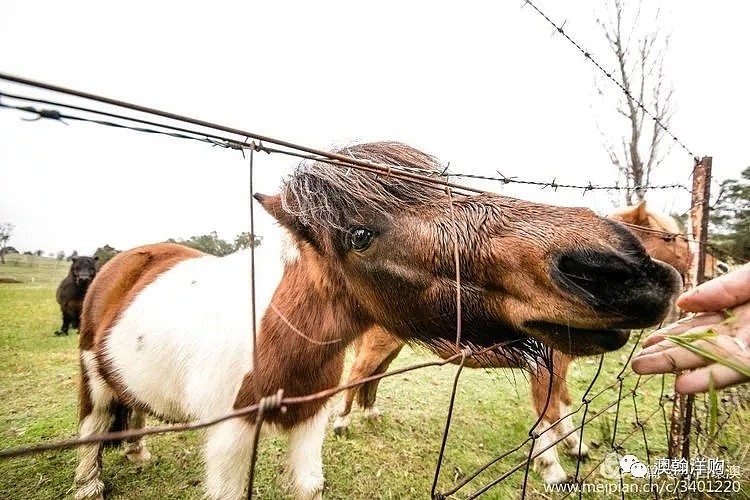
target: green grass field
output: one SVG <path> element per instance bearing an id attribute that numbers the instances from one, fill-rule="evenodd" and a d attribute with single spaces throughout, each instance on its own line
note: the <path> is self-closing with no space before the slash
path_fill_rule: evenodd
<path id="1" fill-rule="evenodd" d="M 6 265 L 0 265 L 0 278 L 12 278 L 22 283 L 0 283 L 0 449 L 76 437 L 77 359 L 77 336 L 54 337 L 61 320 L 53 292 L 70 264 L 43 258 L 10 256 Z M 382 499 L 429 498 L 456 365 L 423 369 L 382 381 L 378 405 L 385 413 L 379 422 L 366 422 L 356 410 L 347 436 L 338 439 L 329 432 L 324 448 L 324 470 L 327 482 L 326 499 Z M 534 420 L 525 375 L 519 371 L 489 371 L 465 369 L 460 378 L 451 428 L 438 488 L 442 492 L 476 468 L 524 441 Z M 612 431 L 621 451 L 646 460 L 646 445 L 652 458 L 666 457 L 665 421 L 658 401 L 662 390 L 662 377 L 653 378 L 639 386 L 636 397 L 628 394 L 619 405 L 603 410 L 618 399 L 619 383 L 608 389 L 626 362 L 632 345 L 606 356 L 603 368 L 589 395 L 595 395 L 588 414 L 603 412 L 585 427 L 584 440 L 592 446 L 592 458 L 580 467 L 584 476 L 611 451 Z M 116 450 L 105 451 L 103 476 L 109 499 L 200 499 L 202 494 L 201 434 L 192 432 L 148 438 L 154 461 L 144 465 L 131 464 Z M 47 499 L 72 498 L 72 479 L 77 460 L 74 449 L 0 461 L 0 499 Z M 256 476 L 257 498 L 272 499 L 290 498 L 284 487 L 284 437 L 262 436 Z M 747 493 L 749 472 L 747 434 L 750 411 L 734 410 L 707 456 L 723 458 L 727 464 L 741 464 Z M 526 445 L 488 469 L 452 498 L 464 498 L 523 461 L 529 452 Z M 573 365 L 569 379 L 575 400 L 579 402 L 598 367 L 598 359 L 580 359 Z M 524 473 L 523 468 L 487 492 L 482 498 L 499 499 L 520 497 Z M 545 491 L 537 473 L 529 472 L 527 498 L 556 498 L 560 496 Z M 392 369 L 435 358 L 426 353 L 405 349 Z M 585 482 L 609 484 L 617 483 L 594 472 Z M 632 375 L 624 377 L 623 393 L 627 395 L 638 379 Z M 576 462 L 564 455 L 561 462 L 570 475 L 576 470 Z M 584 498 L 599 498 L 602 494 L 584 494 Z M 670 376 L 665 382 L 669 393 L 672 380 Z M 643 428 L 636 425 L 636 409 Z M 582 411 L 574 417 L 580 423 Z M 153 418 L 148 425 L 160 425 Z"/>

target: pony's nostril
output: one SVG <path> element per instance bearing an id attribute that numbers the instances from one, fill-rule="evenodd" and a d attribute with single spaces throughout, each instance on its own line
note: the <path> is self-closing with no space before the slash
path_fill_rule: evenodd
<path id="1" fill-rule="evenodd" d="M 592 293 L 600 293 L 602 287 L 627 281 L 633 276 L 633 269 L 617 255 L 608 253 L 587 251 L 576 251 L 563 254 L 557 259 L 556 268 L 562 282 L 568 281 Z"/>
<path id="2" fill-rule="evenodd" d="M 648 326 L 661 320 L 668 310 L 674 295 L 680 288 L 678 273 L 668 265 L 648 258 L 642 259 L 637 255 L 632 256 L 614 252 L 575 250 L 558 255 L 551 272 L 554 282 L 564 291 L 576 297 L 597 310 L 608 315 L 616 314 L 622 317 L 622 322 L 618 328 L 631 328 Z"/>

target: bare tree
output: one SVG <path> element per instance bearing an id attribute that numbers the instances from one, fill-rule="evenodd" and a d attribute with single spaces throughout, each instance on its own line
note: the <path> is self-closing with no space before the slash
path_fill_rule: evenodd
<path id="1" fill-rule="evenodd" d="M 616 111 L 620 117 L 619 122 L 624 126 L 618 138 L 601 134 L 611 162 L 618 172 L 618 182 L 624 183 L 625 203 L 629 206 L 643 200 L 653 171 L 661 164 L 669 151 L 671 142 L 663 148 L 662 141 L 673 114 L 673 89 L 664 72 L 664 59 L 669 46 L 669 36 L 663 33 L 659 25 L 661 14 L 658 8 L 650 15 L 644 14 L 642 1 L 626 6 L 622 0 L 611 0 L 607 5 L 607 15 L 596 19 L 604 34 L 610 54 L 615 61 L 616 69 L 612 74 L 622 85 L 623 89 L 616 89 Z M 597 88 L 601 97 L 612 93 L 612 82 L 598 81 Z M 646 11 L 653 6 L 647 2 Z M 651 21 L 643 20 L 650 17 Z"/>
<path id="2" fill-rule="evenodd" d="M 14 230 L 14 225 L 10 223 L 0 223 L 0 264 L 5 264 L 5 251 L 9 240 L 12 234 L 13 228 Z"/>

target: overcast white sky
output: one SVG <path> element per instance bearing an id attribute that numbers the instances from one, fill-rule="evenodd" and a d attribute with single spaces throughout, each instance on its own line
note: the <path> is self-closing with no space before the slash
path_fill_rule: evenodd
<path id="1" fill-rule="evenodd" d="M 498 169 L 508 176 L 573 183 L 613 183 L 615 176 L 601 143 L 597 124 L 606 123 L 612 111 L 601 108 L 593 87 L 597 70 L 522 2 L 284 2 L 76 2 L 4 1 L 0 27 L 0 71 L 53 83 L 200 118 L 323 149 L 359 141 L 390 139 L 404 141 L 450 162 L 454 171 L 492 174 Z M 75 123 L 23 122 L 19 113 L 0 109 L 0 220 L 16 225 L 10 244 L 20 249 L 88 253 L 106 243 L 122 249 L 171 237 L 184 238 L 214 230 L 227 239 L 249 228 L 247 166 L 239 153 L 195 143 Z M 677 111 L 671 128 L 697 155 L 713 155 L 715 179 L 734 178 L 750 163 L 747 147 L 750 81 L 746 50 L 750 45 L 750 5 L 744 1 L 665 1 L 663 26 L 673 34 L 667 69 L 675 88 Z M 566 20 L 566 31 L 605 62 L 602 38 L 594 20 L 594 8 L 602 2 L 536 0 L 554 20 Z M 552 204 L 588 206 L 602 213 L 612 210 L 611 195 L 482 184 L 488 189 Z M 296 164 L 292 158 L 259 156 L 255 191 L 274 192 L 282 174 Z M 688 182 L 691 159 L 676 147 L 653 182 Z M 689 206 L 686 193 L 667 192 L 650 199 L 657 209 L 682 212 Z M 53 98 L 60 97 L 0 82 L 0 90 Z"/>

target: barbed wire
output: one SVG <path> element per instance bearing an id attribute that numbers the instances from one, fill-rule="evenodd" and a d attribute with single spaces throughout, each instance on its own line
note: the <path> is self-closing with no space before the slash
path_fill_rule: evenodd
<path id="1" fill-rule="evenodd" d="M 603 190 L 607 191 L 634 190 L 682 190 L 690 192 L 690 189 L 685 185 L 681 183 L 676 183 L 660 185 L 643 185 L 624 187 L 617 184 L 613 185 L 604 185 L 594 184 L 589 181 L 586 185 L 577 184 L 559 183 L 555 177 L 550 181 L 525 180 L 503 175 L 500 171 L 496 171 L 498 176 L 489 176 L 477 174 L 463 173 L 446 173 L 446 175 L 455 177 L 494 181 L 504 184 L 516 184 L 537 186 L 543 189 L 550 188 L 556 191 L 561 188 L 568 189 L 581 190 L 585 196 L 588 191 Z"/>
<path id="2" fill-rule="evenodd" d="M 246 417 L 255 413 L 258 431 L 267 413 L 275 411 L 285 411 L 285 407 L 330 397 L 342 391 L 379 379 L 430 366 L 441 366 L 462 359 L 455 376 L 432 491 L 433 498 L 444 498 L 454 494 L 494 464 L 530 443 L 531 447 L 525 460 L 473 493 L 467 498 L 476 498 L 525 466 L 522 495 L 526 493 L 530 462 L 575 432 L 581 431 L 581 444 L 585 426 L 611 408 L 616 407 L 615 425 L 610 446 L 614 450 L 640 430 L 646 443 L 646 453 L 650 457 L 644 424 L 660 412 L 665 416 L 663 377 L 659 408 L 642 420 L 638 414 L 636 396 L 638 388 L 652 377 L 638 378 L 633 388 L 624 393 L 625 372 L 638 343 L 638 339 L 614 382 L 589 397 L 592 390 L 601 373 L 604 356 L 600 357 L 599 366 L 577 409 L 563 416 L 540 432 L 535 432 L 543 417 L 544 411 L 529 432 L 529 436 L 518 446 L 479 468 L 476 472 L 443 494 L 436 491 L 450 426 L 457 385 L 466 358 L 488 352 L 503 344 L 472 352 L 462 351 L 444 360 L 421 363 L 364 378 L 354 382 L 308 395 L 283 398 L 281 394 L 260 399 L 260 403 L 230 412 L 214 419 L 169 426 L 100 434 L 77 439 L 0 450 L 0 459 L 5 459 L 114 440 L 139 438 L 148 435 L 204 428 L 232 418 Z M 391 176 L 448 190 L 452 188 L 473 192 L 487 191 L 449 182 L 450 177 L 469 178 L 498 181 L 505 184 L 516 183 L 554 189 L 562 188 L 581 189 L 584 193 L 598 189 L 608 190 L 625 189 L 618 186 L 581 185 L 557 183 L 557 179 L 547 182 L 525 180 L 506 176 L 498 171 L 498 178 L 449 171 L 448 167 L 438 174 L 426 175 L 424 170 L 400 166 L 371 163 L 219 125 L 132 105 L 125 106 L 129 109 L 220 131 L 230 135 L 209 133 L 184 127 L 158 123 L 133 117 L 45 100 L 0 93 L 0 99 L 14 99 L 68 109 L 78 113 L 64 113 L 54 109 L 38 109 L 32 106 L 17 106 L 0 101 L 0 107 L 36 114 L 37 118 L 60 121 L 71 120 L 201 142 L 214 146 L 242 151 L 278 153 L 331 164 L 341 167 L 356 168 L 379 175 Z M 619 445 L 616 441 L 621 401 L 632 395 L 635 412 L 636 426 Z M 535 450 L 535 442 L 544 434 L 551 431 L 564 419 L 582 411 L 583 415 L 581 423 L 540 450 Z M 617 399 L 598 411 L 590 413 L 590 404 L 611 389 L 618 389 Z M 257 432 L 253 437 L 252 460 L 249 479 L 248 495 L 252 496 L 252 486 L 259 436 Z M 689 189 L 681 183 L 661 186 L 641 186 L 650 189 Z M 121 102 L 94 96 L 94 100 L 121 107 Z M 576 482 L 584 481 L 592 472 L 579 479 L 580 460 L 576 468 Z M 662 234 L 688 238 L 687 235 L 648 229 Z M 92 100 L 90 95 L 73 91 L 72 95 Z M 44 84 L 40 87 L 59 92 L 60 88 Z M 91 114 L 105 119 L 83 116 L 79 113 Z M 16 83 L 31 84 L 15 77 Z M 7 75 L 0 74 L 0 79 L 7 79 Z M 550 404 L 550 393 L 545 404 Z"/>
<path id="3" fill-rule="evenodd" d="M 611 71 L 609 71 L 600 63 L 594 58 L 590 51 L 585 49 L 565 31 L 564 24 L 557 24 L 531 0 L 523 0 L 521 7 L 528 5 L 554 28 L 556 33 L 560 34 L 567 40 L 589 61 L 624 93 L 627 98 L 631 100 L 660 128 L 671 137 L 673 141 L 677 144 L 694 159 L 698 157 L 689 149 L 685 143 L 681 140 L 653 113 L 625 87 L 623 83 L 616 79 Z"/>
<path id="4" fill-rule="evenodd" d="M 414 176 L 428 177 L 427 182 L 436 184 L 442 187 L 453 187 L 464 191 L 482 193 L 488 190 L 449 182 L 449 177 L 492 181 L 504 184 L 512 184 L 536 186 L 544 189 L 549 188 L 555 191 L 562 189 L 580 190 L 584 196 L 588 191 L 614 191 L 634 189 L 617 185 L 596 184 L 590 181 L 582 184 L 559 182 L 556 177 L 549 181 L 531 180 L 521 179 L 515 176 L 506 176 L 498 170 L 495 176 L 449 171 L 448 166 L 438 175 L 433 174 L 425 176 L 425 170 L 401 165 L 388 165 L 369 162 L 361 162 L 329 152 L 315 151 L 310 148 L 244 131 L 233 130 L 233 134 L 245 137 L 245 141 L 232 137 L 143 119 L 81 106 L 0 91 L 0 107 L 35 114 L 36 118 L 27 121 L 35 121 L 43 118 L 66 123 L 65 120 L 91 123 L 98 125 L 206 143 L 212 146 L 243 151 L 249 149 L 262 150 L 316 161 L 320 161 L 343 167 L 355 168 L 364 166 L 386 171 L 377 173 L 392 175 L 398 171 L 414 174 Z M 63 108 L 97 116 L 123 121 L 127 123 L 121 123 L 62 112 L 56 109 L 51 109 L 14 105 L 3 102 L 3 98 L 19 101 Z M 636 186 L 641 190 L 680 190 L 689 191 L 688 187 L 680 183 Z M 262 142 L 285 145 L 284 149 L 269 147 Z M 227 130 L 231 128 L 212 124 L 212 128 Z M 263 137 L 260 142 L 250 141 L 252 137 Z M 207 123 L 201 120 L 189 119 L 193 122 Z M 0 81 L 5 76 L 0 72 Z M 130 126 L 127 122 L 138 124 Z"/>

